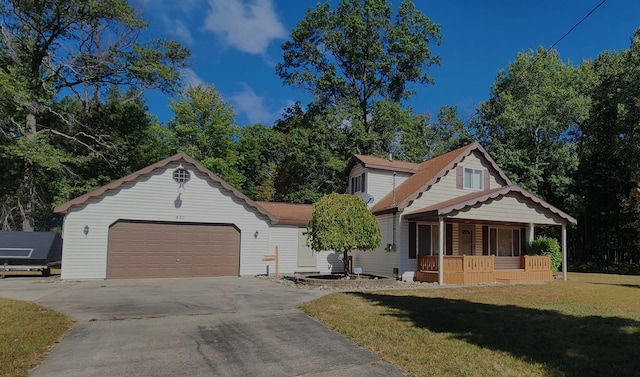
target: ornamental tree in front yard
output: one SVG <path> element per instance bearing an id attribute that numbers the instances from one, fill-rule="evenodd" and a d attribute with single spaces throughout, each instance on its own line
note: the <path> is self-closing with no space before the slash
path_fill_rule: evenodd
<path id="1" fill-rule="evenodd" d="M 307 243 L 313 251 L 318 252 L 325 250 L 333 250 L 344 255 L 344 274 L 348 277 L 348 251 L 356 249 L 365 251 L 375 249 L 381 245 L 381 234 L 377 220 L 360 197 L 353 195 L 332 193 L 323 197 L 313 205 L 311 222 L 308 227 L 308 234 Z"/>

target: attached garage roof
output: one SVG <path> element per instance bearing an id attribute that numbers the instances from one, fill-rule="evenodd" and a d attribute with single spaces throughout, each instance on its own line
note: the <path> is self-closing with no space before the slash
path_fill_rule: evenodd
<path id="1" fill-rule="evenodd" d="M 312 215 L 312 205 L 308 204 L 295 204 L 279 202 L 257 202 L 258 205 L 264 208 L 279 219 L 278 224 L 289 225 L 306 226 L 310 222 Z"/>
<path id="2" fill-rule="evenodd" d="M 423 208 L 406 215 L 406 219 L 413 219 L 427 215 L 438 216 L 445 216 L 472 206 L 490 201 L 506 195 L 515 193 L 520 195 L 535 205 L 551 212 L 569 223 L 576 224 L 577 220 L 571 216 L 532 194 L 517 185 L 510 185 L 489 190 L 476 192 Z"/>
<path id="3" fill-rule="evenodd" d="M 72 208 L 83 204 L 93 198 L 98 197 L 109 191 L 117 189 L 124 184 L 130 182 L 134 181 L 140 177 L 175 162 L 184 162 L 192 165 L 200 172 L 216 183 L 249 206 L 254 208 L 261 214 L 269 218 L 272 223 L 276 224 L 280 223 L 280 219 L 272 213 L 243 194 L 192 158 L 184 153 L 181 152 L 135 172 L 92 191 L 54 208 L 54 212 L 60 214 L 67 214 Z"/>

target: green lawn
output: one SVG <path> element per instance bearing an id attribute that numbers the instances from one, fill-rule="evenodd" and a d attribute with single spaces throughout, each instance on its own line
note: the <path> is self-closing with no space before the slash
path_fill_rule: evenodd
<path id="1" fill-rule="evenodd" d="M 387 361 L 416 376 L 640 376 L 640 276 L 629 276 L 573 273 L 568 276 L 570 280 L 541 284 L 505 285 L 332 294 L 302 306 L 303 310 Z"/>
<path id="2" fill-rule="evenodd" d="M 0 298 L 0 377 L 10 377 L 27 376 L 30 369 L 42 361 L 48 350 L 68 329 L 73 321 L 64 315 L 42 307 L 36 304 L 8 299 Z"/>

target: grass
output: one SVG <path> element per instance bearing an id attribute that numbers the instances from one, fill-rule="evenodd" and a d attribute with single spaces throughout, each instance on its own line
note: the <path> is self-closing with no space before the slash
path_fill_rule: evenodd
<path id="1" fill-rule="evenodd" d="M 0 298 L 0 376 L 9 377 L 28 376 L 28 371 L 42 361 L 50 347 L 66 333 L 72 323 L 71 319 L 64 315 L 32 303 Z"/>
<path id="2" fill-rule="evenodd" d="M 404 290 L 333 294 L 303 305 L 303 310 L 382 358 L 415 376 L 640 376 L 640 276 L 628 276 L 572 273 L 567 281 L 555 281 L 547 284 L 499 285 L 434 289 Z"/>

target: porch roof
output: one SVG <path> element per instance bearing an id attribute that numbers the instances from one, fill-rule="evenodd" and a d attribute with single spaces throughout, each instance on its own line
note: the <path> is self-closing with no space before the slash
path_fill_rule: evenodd
<path id="1" fill-rule="evenodd" d="M 576 219 L 520 187 L 516 185 L 510 185 L 489 190 L 481 191 L 472 193 L 417 210 L 404 216 L 409 220 L 417 220 L 442 216 L 454 216 L 458 214 L 462 211 L 468 210 L 477 205 L 487 205 L 495 200 L 508 195 L 515 195 L 524 199 L 527 205 L 531 205 L 535 209 L 550 213 L 561 220 L 559 223 L 565 222 L 574 224 L 578 223 Z"/>

